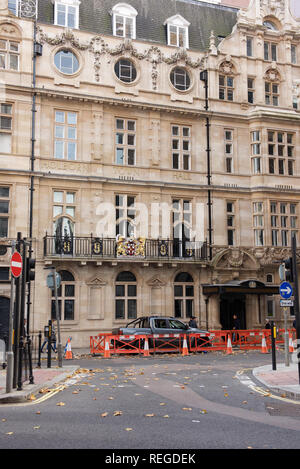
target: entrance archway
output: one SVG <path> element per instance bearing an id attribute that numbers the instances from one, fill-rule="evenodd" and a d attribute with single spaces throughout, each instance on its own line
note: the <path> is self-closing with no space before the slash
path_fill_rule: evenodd
<path id="1" fill-rule="evenodd" d="M 6 297 L 0 296 L 0 339 L 4 340 L 7 346 L 8 341 L 9 329 L 9 321 L 10 303 L 10 299 Z"/>

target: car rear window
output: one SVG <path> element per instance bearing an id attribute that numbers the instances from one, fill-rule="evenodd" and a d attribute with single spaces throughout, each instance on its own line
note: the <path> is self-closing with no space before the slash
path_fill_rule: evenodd
<path id="1" fill-rule="evenodd" d="M 168 328 L 168 324 L 167 320 L 163 319 L 155 319 L 154 324 L 155 322 L 155 328 Z"/>

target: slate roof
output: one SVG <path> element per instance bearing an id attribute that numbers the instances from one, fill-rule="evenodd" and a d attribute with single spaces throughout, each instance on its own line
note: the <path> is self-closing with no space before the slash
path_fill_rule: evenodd
<path id="1" fill-rule="evenodd" d="M 209 45 L 209 39 L 212 29 L 217 39 L 218 36 L 225 37 L 230 34 L 235 23 L 238 9 L 214 4 L 209 4 L 196 0 L 126 0 L 123 2 L 132 6 L 138 11 L 138 15 L 136 19 L 136 39 L 159 44 L 167 44 L 166 26 L 163 24 L 167 18 L 179 14 L 190 23 L 189 30 L 189 48 L 201 51 L 207 50 Z M 112 19 L 110 12 L 113 6 L 123 0 L 81 0 L 79 15 L 79 29 L 101 35 L 112 35 Z M 54 24 L 54 6 L 51 0 L 39 0 L 39 6 L 38 23 Z"/>

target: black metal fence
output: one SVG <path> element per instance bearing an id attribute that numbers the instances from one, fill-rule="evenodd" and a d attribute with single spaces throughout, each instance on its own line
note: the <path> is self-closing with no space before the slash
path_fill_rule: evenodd
<path id="1" fill-rule="evenodd" d="M 174 259 L 206 260 L 208 255 L 207 243 L 194 242 L 186 240 L 163 239 L 159 240 L 148 239 L 142 240 L 142 238 L 117 241 L 115 238 L 101 238 L 92 236 L 88 237 L 59 237 L 46 235 L 44 238 L 44 257 L 51 257 L 96 258 L 110 259 L 113 258 L 137 258 L 153 260 Z"/>

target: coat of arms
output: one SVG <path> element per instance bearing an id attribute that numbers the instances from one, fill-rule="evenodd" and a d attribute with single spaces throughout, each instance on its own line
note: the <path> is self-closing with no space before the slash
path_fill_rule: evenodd
<path id="1" fill-rule="evenodd" d="M 145 257 L 145 245 L 146 239 L 141 237 L 137 238 L 129 237 L 131 238 L 126 238 L 119 234 L 116 238 L 116 243 L 117 247 L 116 252 L 117 257 Z"/>

